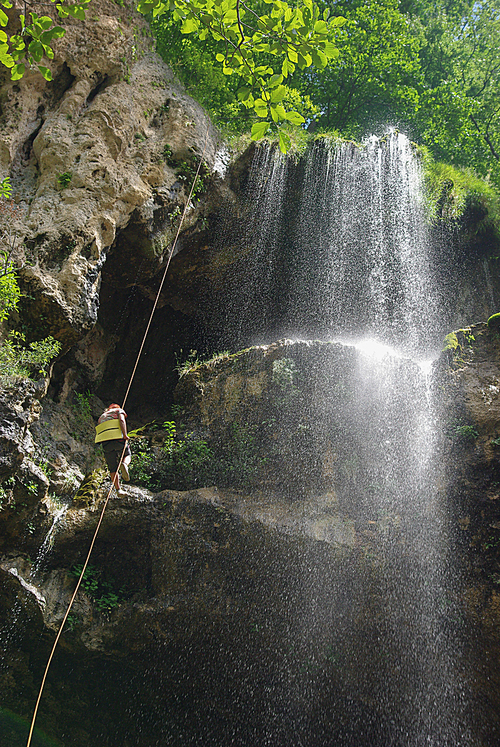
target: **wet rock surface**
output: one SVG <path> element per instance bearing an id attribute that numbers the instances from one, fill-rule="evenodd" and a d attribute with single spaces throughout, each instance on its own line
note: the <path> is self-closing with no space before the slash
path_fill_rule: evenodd
<path id="1" fill-rule="evenodd" d="M 419 564 L 410 545 L 417 540 L 394 505 L 392 513 L 367 515 L 367 503 L 374 500 L 373 481 L 383 445 L 361 426 L 366 412 L 380 406 L 375 389 L 361 405 L 356 374 L 363 360 L 356 348 L 335 343 L 293 343 L 285 341 L 223 357 L 182 376 L 175 396 L 187 427 L 223 446 L 232 427 L 256 426 L 257 455 L 268 452 L 269 462 L 253 461 L 252 485 L 237 490 L 221 487 L 154 493 L 135 486 L 126 486 L 124 497 L 111 497 L 90 563 L 91 574 L 81 589 L 62 638 L 38 725 L 65 745 L 83 746 L 96 741 L 145 746 L 175 740 L 188 744 L 293 744 L 298 737 L 310 745 L 340 744 L 385 745 L 393 735 L 388 724 L 394 711 L 404 720 L 408 702 L 423 668 L 415 651 L 415 674 L 394 680 L 389 674 L 408 653 L 406 632 L 421 623 L 404 589 L 412 587 Z M 46 497 L 44 515 L 38 514 L 35 534 L 10 537 L 1 561 L 3 618 L 8 621 L 1 638 L 9 659 L 17 663 L 0 678 L 4 707 L 28 718 L 48 649 L 66 609 L 110 485 L 105 471 L 75 495 L 72 505 Z M 442 434 L 440 445 L 448 466 L 442 486 L 456 506 L 454 521 L 446 531 L 459 532 L 455 571 L 462 578 L 454 605 L 466 618 L 459 635 L 465 639 L 467 657 L 462 662 L 464 684 L 469 676 L 467 658 L 486 665 L 475 669 L 475 697 L 486 703 L 488 734 L 476 723 L 477 744 L 494 745 L 496 700 L 497 592 L 489 574 L 494 557 L 487 553 L 478 571 L 472 571 L 484 514 L 479 510 L 467 521 L 463 510 L 480 498 L 469 490 L 475 472 L 483 469 L 478 439 L 467 443 Z M 446 406 L 468 414 L 487 446 L 496 417 L 475 384 L 494 385 L 473 372 L 497 355 L 497 341 L 484 325 L 472 330 L 476 357 L 443 359 L 438 386 Z M 63 452 L 69 404 L 48 404 L 37 423 L 45 423 L 44 434 Z M 418 366 L 403 360 L 395 373 L 412 387 Z M 398 620 L 386 616 L 387 597 L 401 596 Z M 69 450 L 64 453 L 69 465 L 91 455 Z M 406 395 L 393 403 L 398 416 L 404 418 Z M 57 514 L 61 517 L 49 543 L 42 542 Z M 295 429 L 299 426 L 315 446 L 307 450 Z M 275 452 L 287 458 L 275 459 L 270 444 L 284 432 Z M 298 474 L 293 491 L 285 487 L 294 471 Z M 354 450 L 361 456 L 355 463 L 343 460 Z M 439 726 L 453 734 L 460 724 Z M 323 371 L 335 372 L 326 385 Z M 12 609 L 17 619 L 12 637 Z"/>

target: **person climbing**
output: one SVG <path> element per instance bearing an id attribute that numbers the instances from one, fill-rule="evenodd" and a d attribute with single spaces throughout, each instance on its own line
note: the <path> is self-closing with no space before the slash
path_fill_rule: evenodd
<path id="1" fill-rule="evenodd" d="M 123 452 L 123 459 L 120 466 L 121 475 L 126 482 L 130 480 L 128 469 L 132 457 L 128 441 L 126 415 L 125 411 L 116 403 L 111 403 L 99 418 L 96 428 L 95 443 L 102 443 L 104 455 L 110 474 L 111 480 L 119 495 L 124 495 L 120 490 L 118 467 Z"/>

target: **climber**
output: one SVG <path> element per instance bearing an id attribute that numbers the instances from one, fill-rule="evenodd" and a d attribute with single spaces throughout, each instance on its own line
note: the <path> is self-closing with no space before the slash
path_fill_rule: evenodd
<path id="1" fill-rule="evenodd" d="M 128 469 L 131 459 L 131 453 L 128 441 L 126 418 L 126 412 L 117 404 L 113 403 L 109 405 L 99 418 L 96 428 L 95 443 L 102 443 L 105 459 L 109 469 L 111 480 L 119 495 L 123 495 L 120 490 L 119 475 L 117 470 L 123 452 L 123 459 L 120 466 L 121 475 L 126 482 L 130 480 Z"/>

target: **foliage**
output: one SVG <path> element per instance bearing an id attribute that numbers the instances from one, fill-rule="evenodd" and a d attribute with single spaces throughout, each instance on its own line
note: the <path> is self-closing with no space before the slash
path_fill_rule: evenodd
<path id="1" fill-rule="evenodd" d="M 69 172 L 65 172 L 58 175 L 57 180 L 58 186 L 61 190 L 66 188 L 70 183 L 72 178 L 72 174 Z"/>
<path id="2" fill-rule="evenodd" d="M 163 446 L 155 448 L 151 446 L 148 437 L 142 436 L 130 440 L 133 457 L 130 469 L 131 481 L 153 490 L 161 490 L 166 488 L 177 489 L 188 489 L 194 487 L 200 487 L 206 484 L 213 455 L 205 440 L 196 438 L 193 434 L 187 434 L 181 439 L 177 439 L 176 426 L 173 421 L 168 421 L 162 424 L 164 435 Z"/>
<path id="3" fill-rule="evenodd" d="M 126 596 L 126 590 L 123 588 L 118 588 L 111 582 L 105 579 L 102 569 L 94 565 L 88 564 L 83 575 L 81 586 L 88 595 L 92 598 L 97 609 L 102 612 L 110 612 L 113 608 L 117 607 Z M 79 579 L 82 574 L 83 564 L 76 564 L 70 569 L 69 573 Z"/>
<path id="4" fill-rule="evenodd" d="M 17 310 L 21 295 L 14 267 L 13 258 L 18 249 L 18 237 L 13 224 L 15 220 L 19 218 L 21 214 L 19 210 L 9 202 L 10 195 L 5 189 L 0 200 L 0 214 L 5 225 L 0 237 L 0 322 L 5 321 L 11 312 Z M 11 193 L 10 182 L 8 186 Z"/>
<path id="5" fill-rule="evenodd" d="M 329 61 L 337 58 L 339 53 L 332 39 L 336 31 L 345 21 L 342 17 L 330 18 L 330 10 L 326 7 L 321 15 L 319 7 L 310 0 L 304 0 L 293 7 L 283 0 L 264 0 L 270 11 L 260 16 L 252 7 L 239 0 L 139 0 L 138 10 L 143 13 L 152 12 L 155 18 L 171 10 L 175 21 L 180 22 L 181 34 L 194 34 L 202 42 L 208 39 L 215 44 L 217 59 L 225 76 L 236 75 L 243 83 L 236 92 L 237 99 L 260 120 L 252 124 L 252 139 L 260 139 L 274 126 L 279 128 L 279 141 L 281 150 L 286 153 L 289 143 L 288 133 L 280 126 L 287 122 L 297 126 L 305 122 L 305 118 L 295 109 L 286 109 L 284 104 L 287 94 L 286 80 L 298 69 L 303 70 L 313 66 L 320 70 L 325 68 Z"/>
<path id="6" fill-rule="evenodd" d="M 16 274 L 12 270 L 5 273 L 0 276 L 0 322 L 6 320 L 11 312 L 17 309 L 21 294 L 17 280 Z"/>
<path id="7" fill-rule="evenodd" d="M 29 346 L 25 346 L 25 337 L 21 332 L 12 331 L 0 348 L 0 380 L 4 384 L 18 378 L 41 376 L 46 375 L 48 366 L 51 360 L 59 354 L 62 344 L 50 336 L 42 340 L 31 342 Z"/>
<path id="8" fill-rule="evenodd" d="M 75 402 L 72 406 L 73 410 L 81 419 L 86 420 L 90 420 L 92 417 L 92 402 L 91 404 L 92 393 L 88 390 L 83 393 L 75 393 Z"/>
<path id="9" fill-rule="evenodd" d="M 424 174 L 429 211 L 431 220 L 458 220 L 468 212 L 474 217 L 474 230 L 478 233 L 482 233 L 491 228 L 495 233 L 500 234 L 500 195 L 490 182 L 478 177 L 472 169 L 458 168 L 447 164 L 436 162 L 428 155 L 424 159 Z"/>
<path id="10" fill-rule="evenodd" d="M 283 358 L 273 362 L 272 369 L 272 383 L 279 387 L 283 391 L 291 390 L 294 386 L 294 378 L 297 374 L 297 370 L 294 361 L 289 358 Z"/>
<path id="11" fill-rule="evenodd" d="M 178 180 L 184 184 L 188 193 L 192 186 L 192 198 L 198 200 L 206 190 L 208 185 L 208 180 L 210 172 L 206 165 L 202 163 L 195 183 L 194 181 L 200 160 L 197 156 L 190 160 L 184 160 L 179 163 L 170 157 L 170 162 L 176 169 L 175 173 Z"/>
<path id="12" fill-rule="evenodd" d="M 38 375 L 45 375 L 49 363 L 59 352 L 62 345 L 51 336 L 41 340 L 31 342 L 27 347 L 25 343 L 25 337 L 21 332 L 11 331 L 7 338 L 0 346 L 0 381 L 5 384 L 16 378 Z M 16 208 L 10 210 L 5 191 L 0 203 L 1 212 L 6 220 L 8 226 L 0 237 L 3 249 L 0 253 L 0 322 L 5 321 L 12 311 L 17 310 L 21 295 L 12 259 L 18 248 L 17 237 L 12 227 L 14 219 L 20 217 Z"/>
<path id="13" fill-rule="evenodd" d="M 5 177 L 0 183 L 0 197 L 8 199 L 12 196 L 12 187 L 10 181 L 10 177 Z"/>
<path id="14" fill-rule="evenodd" d="M 219 485 L 237 488 L 251 488 L 253 482 L 266 462 L 266 458 L 260 455 L 258 436 L 258 426 L 251 424 L 232 423 L 225 440 L 217 451 L 217 459 L 213 466 L 213 472 L 215 480 Z"/>
<path id="15" fill-rule="evenodd" d="M 414 134 L 427 144 L 437 159 L 451 162 L 455 165 L 472 166 L 482 176 L 490 175 L 495 184 L 500 184 L 500 67 L 498 63 L 498 49 L 500 45 L 500 0 L 464 0 L 459 3 L 435 4 L 427 0 L 406 0 L 402 7 L 411 19 L 415 32 L 419 37 L 419 59 L 424 79 L 419 98 L 419 106 L 412 121 Z"/>
<path id="16" fill-rule="evenodd" d="M 11 192 L 11 188 L 9 183 L 9 192 L 5 192 L 0 198 L 0 261 L 1 265 L 0 274 L 3 275 L 13 272 L 16 266 L 20 266 L 25 261 L 26 249 L 23 243 L 23 230 L 20 223 L 25 216 L 26 209 L 23 207 L 14 203 L 10 198 Z"/>
<path id="17" fill-rule="evenodd" d="M 189 373 L 205 365 L 209 365 L 221 360 L 229 358 L 231 354 L 227 351 L 224 351 L 213 354 L 210 358 L 203 360 L 198 357 L 198 351 L 192 349 L 186 359 L 182 362 L 178 362 L 175 368 L 180 378 Z"/>
<path id="18" fill-rule="evenodd" d="M 50 69 L 40 63 L 52 60 L 54 56 L 52 45 L 55 40 L 62 37 L 65 32 L 63 28 L 55 24 L 52 18 L 48 16 L 39 16 L 31 9 L 40 5 L 31 0 L 24 0 L 25 11 L 29 9 L 29 20 L 26 14 L 20 14 L 21 32 L 8 37 L 7 33 L 0 29 L 0 63 L 11 69 L 11 80 L 19 80 L 25 74 L 26 69 L 35 65 L 48 82 L 53 78 Z M 71 17 L 81 20 L 85 20 L 85 11 L 91 0 L 81 0 L 75 4 L 64 0 L 50 0 L 55 6 L 61 19 Z M 6 27 L 9 20 L 7 15 L 0 7 L 0 27 Z M 0 5 L 7 9 L 13 8 L 12 0 L 1 0 Z"/>
<path id="19" fill-rule="evenodd" d="M 266 460 L 260 455 L 257 425 L 232 423 L 225 437 L 214 448 L 205 440 L 197 437 L 191 433 L 186 433 L 182 438 L 178 438 L 175 422 L 169 421 L 162 424 L 164 441 L 162 446 L 153 447 L 146 434 L 130 440 L 133 454 L 130 470 L 131 481 L 155 491 L 170 489 L 186 490 L 214 484 L 236 488 L 249 488 Z"/>
<path id="20" fill-rule="evenodd" d="M 470 443 L 475 441 L 479 436 L 479 434 L 475 428 L 475 427 L 469 424 L 452 424 L 448 431 L 448 437 L 452 440 L 463 443 Z"/>
<path id="21" fill-rule="evenodd" d="M 417 85 L 421 77 L 418 55 L 418 43 L 408 18 L 400 12 L 398 0 L 369 0 L 369 2 L 334 6 L 346 16 L 346 24 L 337 31 L 336 42 L 340 56 L 336 65 L 331 60 L 324 70 L 294 76 L 293 82 L 303 93 L 307 93 L 319 107 L 320 113 L 316 119 L 319 126 L 341 130 L 344 135 L 356 137 L 365 133 L 367 129 L 391 122 L 396 125 L 404 116 L 413 114 L 418 98 Z"/>

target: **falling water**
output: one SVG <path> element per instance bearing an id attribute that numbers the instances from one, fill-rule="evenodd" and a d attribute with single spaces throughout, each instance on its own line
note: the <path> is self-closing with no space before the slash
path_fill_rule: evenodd
<path id="1" fill-rule="evenodd" d="M 333 145 L 317 141 L 307 155 L 298 199 L 290 187 L 285 194 L 283 158 L 270 149 L 259 149 L 260 182 L 253 189 L 255 252 L 268 269 L 255 275 L 270 282 L 272 267 L 285 278 L 287 300 L 282 305 L 282 328 L 288 336 L 341 340 L 358 350 L 355 395 L 349 415 L 351 428 L 358 434 L 357 452 L 351 456 L 352 494 L 348 499 L 359 528 L 375 526 L 384 546 L 383 575 L 377 592 L 383 600 L 384 619 L 380 624 L 379 645 L 385 657 L 383 671 L 372 673 L 370 684 L 385 720 L 377 746 L 400 745 L 406 747 L 474 745 L 469 726 L 467 687 L 464 680 L 458 616 L 458 569 L 452 568 L 449 517 L 438 489 L 439 471 L 434 452 L 439 430 L 433 399 L 431 358 L 438 353 L 445 331 L 440 314 L 441 300 L 434 274 L 426 224 L 420 165 L 406 136 L 392 132 L 382 140 L 372 137 L 360 148 L 348 143 Z M 356 464 L 363 464 L 370 483 L 367 490 L 355 482 Z M 358 659 L 361 692 L 365 662 Z M 287 261 L 277 265 L 276 253 L 278 246 Z M 354 671 L 359 652 L 351 651 Z M 374 593 L 367 585 L 362 594 Z M 295 200 L 295 209 L 285 208 Z M 264 260 L 263 247 L 270 248 Z"/>
<path id="2" fill-rule="evenodd" d="M 429 342 L 436 344 L 437 296 L 433 285 L 422 194 L 422 177 L 419 163 L 413 153 L 408 138 L 393 133 L 385 143 L 371 137 L 361 149 L 347 142 L 336 146 L 318 141 L 307 159 L 298 221 L 294 236 L 295 260 L 291 306 L 299 308 L 294 320 L 297 330 L 328 337 L 361 333 L 415 353 L 415 345 L 421 350 L 429 347 Z"/>
<path id="3" fill-rule="evenodd" d="M 251 165 L 247 188 L 248 204 L 243 220 L 237 231 L 247 263 L 245 270 L 238 274 L 238 286 L 232 293 L 227 291 L 227 298 L 237 298 L 237 308 L 228 307 L 224 325 L 231 329 L 232 335 L 236 340 L 248 339 L 248 319 L 259 320 L 255 326 L 257 333 L 270 329 L 277 312 L 275 301 L 277 270 L 280 265 L 280 247 L 286 235 L 285 221 L 287 175 L 289 162 L 280 152 L 264 147 L 258 147 Z"/>
<path id="4" fill-rule="evenodd" d="M 68 504 L 64 504 L 55 511 L 51 524 L 42 542 L 35 558 L 26 574 L 20 572 L 16 562 L 6 561 L 2 563 L 1 568 L 16 578 L 19 582 L 20 586 L 34 598 L 42 610 L 45 605 L 45 599 L 37 587 L 36 582 L 37 575 L 41 572 L 48 555 L 52 549 L 57 531 L 61 524 L 68 509 Z M 22 607 L 22 601 L 18 598 L 10 613 L 10 618 L 4 628 L 0 633 L 0 646 L 2 654 L 0 658 L 0 662 L 4 662 L 6 651 L 16 637 L 20 635 L 20 631 L 18 623 Z"/>

